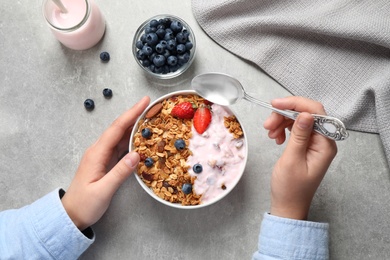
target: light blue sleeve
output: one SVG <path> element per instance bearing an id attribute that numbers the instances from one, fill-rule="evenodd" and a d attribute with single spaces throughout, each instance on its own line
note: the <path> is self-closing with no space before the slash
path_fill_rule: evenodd
<path id="1" fill-rule="evenodd" d="M 290 259 L 309 259 L 313 260 L 318 259 L 325 260 L 329 259 L 328 231 L 329 225 L 326 223 L 321 223 L 306 221 L 296 220 L 278 217 L 265 213 L 262 223 L 259 237 L 258 250 L 253 256 L 253 260 Z"/>
<path id="2" fill-rule="evenodd" d="M 60 190 L 57 189 L 29 205 L 18 209 L 7 210 L 0 213 L 0 259 L 77 259 L 94 241 L 94 236 L 93 231 L 89 228 L 82 232 L 77 228 L 67 214 L 60 200 Z"/>

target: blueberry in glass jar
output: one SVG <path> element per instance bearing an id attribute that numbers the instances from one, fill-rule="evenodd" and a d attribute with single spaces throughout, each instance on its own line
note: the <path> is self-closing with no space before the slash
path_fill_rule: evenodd
<path id="1" fill-rule="evenodd" d="M 153 60 L 153 64 L 157 67 L 161 67 L 165 65 L 165 63 L 166 59 L 164 55 L 161 55 L 159 54 L 155 56 Z"/>
<path id="2" fill-rule="evenodd" d="M 145 25 L 143 29 L 134 40 L 134 47 L 135 57 L 139 60 L 139 64 L 148 70 L 155 74 L 166 74 L 176 72 L 187 63 L 190 61 L 194 45 L 191 39 L 190 29 L 188 27 L 184 22 L 182 23 L 179 18 L 154 18 Z M 145 62 L 145 60 L 149 60 L 151 62 Z"/>
<path id="3" fill-rule="evenodd" d="M 177 57 L 172 55 L 173 56 L 168 56 L 167 60 L 167 64 L 170 66 L 174 66 L 176 65 L 178 60 L 177 61 Z"/>

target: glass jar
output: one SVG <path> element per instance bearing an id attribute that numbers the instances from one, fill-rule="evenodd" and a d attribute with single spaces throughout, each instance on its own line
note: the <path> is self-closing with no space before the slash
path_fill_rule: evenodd
<path id="1" fill-rule="evenodd" d="M 94 46 L 102 39 L 105 31 L 105 20 L 100 10 L 93 0 L 61 0 L 61 1 L 66 9 L 63 13 L 58 6 L 51 0 L 43 0 L 43 13 L 48 25 L 56 38 L 65 46 L 71 49 L 78 50 L 85 50 Z"/>

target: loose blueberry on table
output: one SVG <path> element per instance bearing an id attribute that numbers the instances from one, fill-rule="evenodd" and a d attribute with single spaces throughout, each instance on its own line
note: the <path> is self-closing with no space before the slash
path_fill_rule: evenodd
<path id="1" fill-rule="evenodd" d="M 110 54 L 107 52 L 101 52 L 100 55 L 100 59 L 104 62 L 108 62 L 110 59 Z"/>
<path id="2" fill-rule="evenodd" d="M 106 89 L 103 89 L 103 94 L 105 98 L 111 98 L 113 94 L 112 90 L 108 88 L 104 88 Z"/>
<path id="3" fill-rule="evenodd" d="M 158 74 L 166 74 L 177 71 L 178 69 L 189 61 L 191 52 L 193 45 L 189 38 L 190 35 L 187 29 L 183 27 L 182 23 L 174 19 L 166 18 L 158 20 L 154 19 L 149 22 L 140 38 L 136 43 L 137 52 L 135 57 L 139 60 L 143 67 L 147 68 L 152 72 Z"/>
<path id="4" fill-rule="evenodd" d="M 95 102 L 91 99 L 86 99 L 84 102 L 84 107 L 89 111 L 93 110 L 95 106 L 94 103 Z"/>

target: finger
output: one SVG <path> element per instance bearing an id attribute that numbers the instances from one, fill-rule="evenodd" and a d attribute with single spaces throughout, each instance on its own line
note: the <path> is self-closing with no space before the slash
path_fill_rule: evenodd
<path id="1" fill-rule="evenodd" d="M 115 120 L 107 130 L 106 130 L 95 144 L 95 148 L 98 153 L 101 152 L 111 151 L 121 140 L 128 129 L 133 126 L 135 122 L 148 105 L 150 101 L 149 97 L 146 96 L 143 98 L 130 109 L 128 110 Z"/>
<path id="2" fill-rule="evenodd" d="M 275 112 L 272 112 L 271 114 L 266 120 L 263 124 L 263 127 L 267 130 L 272 130 L 276 128 L 279 125 L 285 120 L 284 116 L 281 115 Z"/>
<path id="3" fill-rule="evenodd" d="M 283 121 L 277 126 L 274 129 L 270 130 L 269 131 L 269 137 L 273 139 L 280 135 L 280 134 L 285 133 L 286 128 L 288 128 L 292 125 L 294 121 L 290 120 L 291 119 L 286 119 Z"/>
<path id="4" fill-rule="evenodd" d="M 289 97 L 277 99 L 272 100 L 271 104 L 276 108 L 283 109 L 287 109 L 302 112 L 307 112 L 315 114 L 320 114 L 325 115 L 326 113 L 324 108 L 322 104 L 316 101 L 307 98 L 295 96 L 291 96 Z"/>
<path id="5" fill-rule="evenodd" d="M 298 159 L 306 156 L 307 150 L 311 137 L 313 130 L 314 119 L 312 115 L 303 111 L 297 118 L 292 128 L 290 138 L 287 145 L 286 150 L 286 155 L 290 157 L 294 162 L 298 157 Z"/>
<path id="6" fill-rule="evenodd" d="M 108 196 L 112 196 L 131 174 L 138 165 L 140 158 L 137 152 L 132 151 L 127 154 L 98 182 L 102 187 L 101 192 L 105 193 L 104 195 Z"/>

